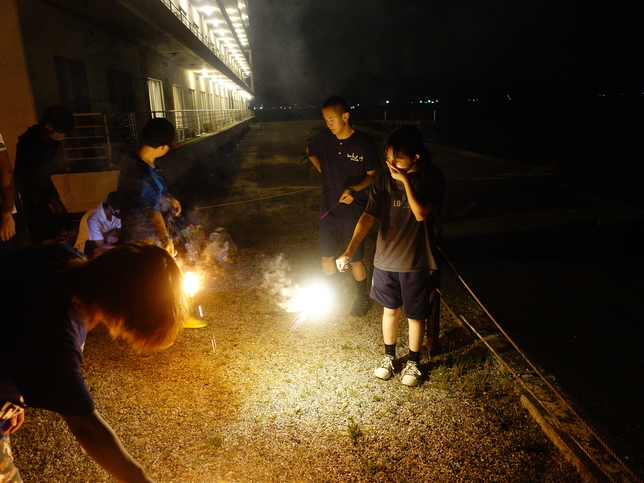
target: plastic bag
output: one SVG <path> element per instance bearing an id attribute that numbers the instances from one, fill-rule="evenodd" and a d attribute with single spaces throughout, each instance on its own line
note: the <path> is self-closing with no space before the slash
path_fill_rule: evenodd
<path id="1" fill-rule="evenodd" d="M 212 258 L 229 264 L 234 263 L 237 252 L 237 248 L 230 235 L 225 228 L 220 227 L 209 235 L 209 241 L 208 250 Z"/>

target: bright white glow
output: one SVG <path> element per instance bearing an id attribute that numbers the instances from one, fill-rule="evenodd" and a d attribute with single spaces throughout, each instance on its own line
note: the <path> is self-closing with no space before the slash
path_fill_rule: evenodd
<path id="1" fill-rule="evenodd" d="M 183 280 L 183 290 L 188 293 L 190 297 L 194 296 L 197 291 L 201 288 L 201 282 L 199 277 L 196 273 L 192 272 L 185 272 Z"/>
<path id="2" fill-rule="evenodd" d="M 294 320 L 291 330 L 298 328 L 302 323 L 310 317 L 317 317 L 325 315 L 332 309 L 334 300 L 333 294 L 329 287 L 326 283 L 319 282 L 310 284 L 305 287 L 300 287 L 297 285 L 291 288 L 282 290 L 282 295 L 286 297 L 285 308 L 288 312 L 297 314 Z"/>
<path id="3" fill-rule="evenodd" d="M 204 7 L 200 7 L 199 10 L 208 16 L 212 15 L 216 10 L 216 8 L 212 6 L 202 6 Z"/>

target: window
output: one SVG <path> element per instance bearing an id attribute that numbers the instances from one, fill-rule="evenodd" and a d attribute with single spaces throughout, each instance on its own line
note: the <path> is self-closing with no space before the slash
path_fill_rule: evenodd
<path id="1" fill-rule="evenodd" d="M 183 91 L 182 87 L 178 85 L 172 85 L 173 95 L 173 100 L 174 110 L 180 111 L 184 110 Z"/>
<path id="2" fill-rule="evenodd" d="M 195 105 L 196 105 L 195 93 L 195 89 L 188 89 L 187 109 L 196 109 Z"/>
<path id="3" fill-rule="evenodd" d="M 177 85 L 172 85 L 173 99 L 173 103 L 175 112 L 174 115 L 174 123 L 176 128 L 178 139 L 176 140 L 181 141 L 185 140 L 185 128 L 184 115 L 183 110 L 184 112 L 183 90 L 181 86 Z"/>
<path id="4" fill-rule="evenodd" d="M 87 113 L 92 112 L 87 79 L 84 62 L 74 60 L 58 56 L 54 56 L 54 60 L 61 101 L 61 104 L 74 113 Z"/>
<path id="5" fill-rule="evenodd" d="M 148 87 L 150 103 L 150 109 L 153 113 L 153 117 L 163 117 L 165 108 L 163 95 L 162 82 L 159 80 L 148 78 Z"/>
<path id="6" fill-rule="evenodd" d="M 131 75 L 128 73 L 118 71 L 110 69 L 106 69 L 107 80 L 109 97 L 111 106 L 111 110 L 119 112 L 131 112 L 136 111 L 136 107 L 135 96 L 132 83 Z"/>
<path id="7" fill-rule="evenodd" d="M 200 94 L 200 109 L 205 110 L 211 109 L 210 108 L 208 105 L 206 93 L 205 91 L 201 91 Z"/>

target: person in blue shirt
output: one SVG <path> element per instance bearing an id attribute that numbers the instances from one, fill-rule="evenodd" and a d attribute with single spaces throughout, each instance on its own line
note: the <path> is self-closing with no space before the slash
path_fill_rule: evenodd
<path id="1" fill-rule="evenodd" d="M 65 244 L 33 245 L 0 257 L 0 331 L 5 342 L 0 353 L 0 481 L 21 482 L 18 471 L 12 461 L 9 435 L 20 427 L 24 419 L 24 407 L 36 407 L 59 413 L 70 430 L 88 454 L 119 482 L 152 482 L 145 471 L 128 453 L 110 426 L 99 414 L 81 371 L 82 353 L 88 331 L 102 322 L 114 337 L 121 337 L 139 351 L 160 350 L 172 344 L 187 318 L 187 304 L 182 285 L 182 273 L 173 258 L 162 248 L 140 243 L 116 247 L 89 261 L 77 249 Z"/>
<path id="2" fill-rule="evenodd" d="M 156 163 L 157 159 L 167 154 L 175 146 L 175 127 L 166 118 L 153 118 L 144 126 L 140 139 L 140 144 L 134 155 L 125 164 L 120 173 L 117 190 L 122 220 L 122 237 L 125 242 L 141 241 L 163 247 L 172 255 L 176 254 L 171 236 L 168 229 L 169 217 L 177 217 L 181 212 L 181 203 L 168 192 L 167 182 L 161 170 Z"/>

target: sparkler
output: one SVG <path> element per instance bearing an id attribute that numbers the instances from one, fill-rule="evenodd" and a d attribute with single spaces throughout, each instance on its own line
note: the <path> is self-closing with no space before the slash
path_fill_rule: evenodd
<path id="1" fill-rule="evenodd" d="M 192 298 L 202 287 L 199 275 L 193 272 L 185 272 L 183 280 L 183 290 Z M 184 324 L 184 328 L 201 328 L 207 325 L 204 321 L 192 316 L 191 315 Z M 200 317 L 203 317 L 203 313 L 200 305 L 199 304 L 198 309 Z"/>
<path id="2" fill-rule="evenodd" d="M 183 288 L 185 292 L 189 294 L 192 298 L 201 287 L 201 283 L 199 277 L 196 273 L 192 272 L 185 272 L 183 279 Z"/>
<path id="3" fill-rule="evenodd" d="M 320 316 L 332 309 L 334 302 L 333 292 L 325 281 L 320 281 L 307 283 L 302 287 L 294 283 L 289 275 L 289 265 L 282 253 L 273 259 L 266 261 L 263 287 L 270 296 L 275 298 L 279 307 L 288 312 L 296 313 L 291 330 L 296 330 L 308 317 Z"/>
<path id="4" fill-rule="evenodd" d="M 291 330 L 297 329 L 310 316 L 320 316 L 326 314 L 331 308 L 333 304 L 333 293 L 326 283 L 317 283 L 304 287 L 300 287 L 297 285 L 289 289 L 283 289 L 281 294 L 287 297 L 287 301 L 284 305 L 287 311 L 297 313 L 292 325 Z"/>
<path id="5" fill-rule="evenodd" d="M 320 219 L 324 218 L 336 207 L 340 204 L 340 201 L 339 201 L 334 205 L 325 213 L 320 217 Z"/>

